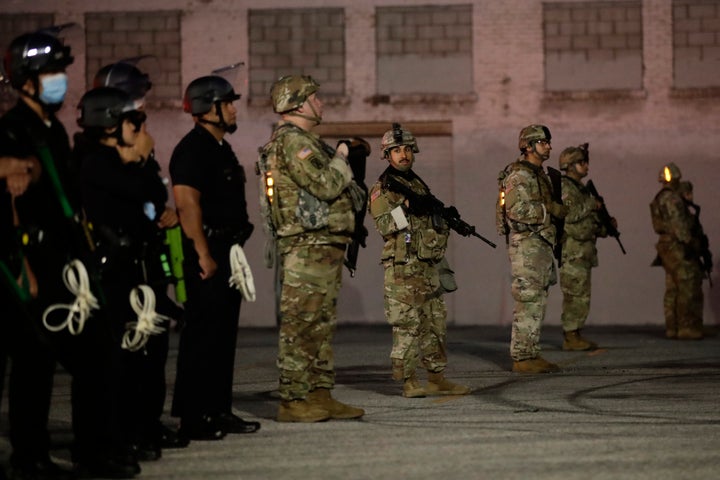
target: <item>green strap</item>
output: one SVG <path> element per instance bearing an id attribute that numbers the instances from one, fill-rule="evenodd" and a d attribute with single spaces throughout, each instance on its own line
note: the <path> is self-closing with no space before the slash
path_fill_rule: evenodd
<path id="1" fill-rule="evenodd" d="M 36 146 L 40 159 L 42 165 L 50 178 L 57 197 L 60 202 L 64 216 L 69 219 L 73 218 L 74 214 L 73 210 L 61 184 L 60 179 L 49 149 L 44 143 Z"/>
<path id="2" fill-rule="evenodd" d="M 21 288 L 17 283 L 16 279 L 7 266 L 4 261 L 0 261 L 0 275 L 11 291 L 20 302 L 24 303 L 30 300 L 31 296 L 27 288 Z M 23 284 L 27 286 L 27 272 L 23 266 L 22 271 Z"/>

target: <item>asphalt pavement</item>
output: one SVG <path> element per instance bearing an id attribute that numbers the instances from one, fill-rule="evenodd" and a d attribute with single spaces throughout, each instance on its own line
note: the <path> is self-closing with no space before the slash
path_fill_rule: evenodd
<path id="1" fill-rule="evenodd" d="M 406 399 L 400 395 L 401 385 L 390 378 L 389 355 L 391 340 L 389 326 L 339 326 L 334 344 L 337 376 L 335 398 L 367 410 L 361 421 L 330 421 L 314 424 L 277 423 L 274 419 L 278 407 L 276 366 L 277 334 L 275 329 L 240 329 L 234 390 L 234 408 L 237 415 L 262 422 L 262 429 L 255 434 L 231 435 L 220 441 L 192 442 L 187 449 L 164 451 L 160 461 L 142 463 L 141 479 L 215 480 L 236 479 L 537 479 L 720 479 L 720 338 L 712 327 L 703 341 L 666 340 L 662 326 L 587 328 L 584 333 L 599 344 L 598 350 L 587 352 L 562 352 L 560 327 L 545 327 L 542 336 L 543 356 L 563 367 L 561 373 L 534 375 L 512 373 L 508 349 L 510 327 L 484 326 L 449 329 L 447 378 L 473 387 L 471 395 Z M 69 378 L 61 369 L 56 376 L 50 427 L 54 446 L 52 456 L 60 463 L 68 464 L 70 443 Z M 169 396 L 172 392 L 178 334 L 174 333 L 168 367 Z M 3 399 L 0 430 L 7 432 L 7 399 Z M 0 451 L 6 456 L 10 448 L 5 437 L 0 440 Z M 177 420 L 166 416 L 167 424 Z"/>

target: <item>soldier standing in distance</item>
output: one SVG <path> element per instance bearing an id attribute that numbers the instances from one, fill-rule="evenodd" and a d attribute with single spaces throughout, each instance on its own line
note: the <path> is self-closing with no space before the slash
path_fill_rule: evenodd
<path id="1" fill-rule="evenodd" d="M 227 283 L 231 275 L 230 252 L 234 244 L 244 245 L 254 229 L 248 218 L 245 191 L 246 176 L 225 136 L 237 130 L 235 101 L 240 98 L 228 81 L 219 76 L 210 75 L 195 79 L 186 88 L 183 104 L 185 112 L 192 115 L 194 127 L 174 148 L 169 167 L 173 185 L 173 192 L 184 236 L 184 268 L 187 293 L 185 308 L 185 324 L 180 337 L 172 415 L 180 418 L 180 434 L 194 440 L 219 440 L 229 433 L 253 433 L 261 427 L 258 422 L 246 421 L 232 413 L 232 394 L 241 294 Z"/>
<path id="2" fill-rule="evenodd" d="M 514 372 L 527 373 L 543 373 L 559 371 L 559 367 L 540 356 L 540 333 L 545 314 L 549 286 L 557 282 L 553 255 L 556 239 L 556 229 L 551 217 L 564 218 L 568 208 L 552 200 L 552 187 L 549 179 L 542 167 L 543 162 L 549 159 L 551 150 L 551 134 L 547 127 L 542 125 L 530 125 L 521 130 L 519 136 L 519 148 L 522 155 L 499 174 L 500 195 L 498 213 L 502 215 L 498 222 L 499 233 L 508 235 L 508 253 L 511 265 L 512 283 L 512 294 L 515 301 L 510 349 Z"/>
<path id="3" fill-rule="evenodd" d="M 662 186 L 661 190 L 657 193 L 650 205 L 653 227 L 659 238 L 656 247 L 658 255 L 665 272 L 664 312 L 667 338 L 685 340 L 698 340 L 703 338 L 703 304 L 704 298 L 702 288 L 703 273 L 700 261 L 702 250 L 701 240 L 695 232 L 696 219 L 690 211 L 683 195 L 680 181 L 681 175 L 680 169 L 672 161 L 660 170 L 658 179 Z"/>
<path id="4" fill-rule="evenodd" d="M 384 269 L 385 318 L 393 327 L 393 346 L 391 354 L 393 379 L 403 382 L 402 395 L 407 398 L 423 397 L 427 395 L 464 395 L 470 393 L 470 388 L 447 380 L 443 373 L 447 364 L 446 343 L 447 327 L 446 322 L 447 312 L 437 266 L 444 259 L 450 230 L 446 222 L 425 205 L 420 204 L 430 193 L 428 186 L 412 169 L 418 148 L 416 140 L 412 133 L 396 124 L 383 135 L 381 146 L 382 156 L 390 164 L 371 189 L 369 209 L 378 230 L 385 242 L 381 258 Z M 391 188 L 390 177 L 418 195 L 415 202 Z M 428 371 L 428 383 L 424 389 L 417 380 L 416 370 L 419 363 Z"/>
<path id="5" fill-rule="evenodd" d="M 280 404 L 276 420 L 283 422 L 315 422 L 330 419 L 350 419 L 362 417 L 364 410 L 337 401 L 330 395 L 335 383 L 334 359 L 332 340 L 337 321 L 337 298 L 340 288 L 345 247 L 351 242 L 355 224 L 355 212 L 365 210 L 365 194 L 352 180 L 352 172 L 347 162 L 348 146 L 342 143 L 335 152 L 310 131 L 322 121 L 323 105 L 317 95 L 319 84 L 309 76 L 283 76 L 271 87 L 271 97 L 274 111 L 282 116 L 274 129 L 270 142 L 264 147 L 268 160 L 268 172 L 274 180 L 273 196 L 268 214 L 277 239 L 277 249 L 282 258 L 282 281 L 280 305 L 280 326 L 278 359 Z"/>
<path id="6" fill-rule="evenodd" d="M 563 350 L 580 351 L 595 349 L 597 345 L 580 334 L 589 313 L 591 294 L 591 270 L 598 265 L 596 242 L 597 237 L 607 237 L 607 232 L 599 220 L 597 211 L 601 206 L 601 202 L 593 197 L 582 181 L 589 173 L 589 159 L 586 145 L 579 147 L 567 147 L 559 156 L 559 168 L 565 173 L 562 177 L 562 204 L 568 208 L 562 239 L 562 260 L 559 272 L 563 301 L 561 320 L 564 333 Z M 613 225 L 617 227 L 616 220 L 612 218 Z"/>

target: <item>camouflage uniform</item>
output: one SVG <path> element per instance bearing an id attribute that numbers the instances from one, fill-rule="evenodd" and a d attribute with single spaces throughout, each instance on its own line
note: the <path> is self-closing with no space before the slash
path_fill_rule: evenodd
<path id="1" fill-rule="evenodd" d="M 419 195 L 425 195 L 429 192 L 424 182 L 411 171 L 403 173 L 389 167 L 371 188 L 369 211 L 375 221 L 376 227 L 385 241 L 381 259 L 384 270 L 384 306 L 386 318 L 393 328 L 393 345 L 391 353 L 394 377 L 399 380 L 411 378 L 420 362 L 428 372 L 442 372 L 447 365 L 446 346 L 446 307 L 441 291 L 437 264 L 444 256 L 450 231 L 443 221 L 440 228 L 433 227 L 432 217 L 428 214 L 410 213 L 405 206 L 406 199 L 402 194 L 383 188 L 384 176 L 390 175 Z M 391 212 L 398 207 L 402 208 L 409 225 L 400 230 Z"/>
<path id="2" fill-rule="evenodd" d="M 568 207 L 562 239 L 562 264 L 559 270 L 561 287 L 563 294 L 562 325 L 565 332 L 582 329 L 589 313 L 591 293 L 591 268 L 598 266 L 596 238 L 608 236 L 597 217 L 596 200 L 582 183 L 563 174 L 562 181 L 562 196 L 563 204 Z"/>
<path id="3" fill-rule="evenodd" d="M 682 331 L 702 331 L 703 297 L 702 286 L 703 272 L 699 261 L 700 239 L 693 233 L 698 231 L 696 225 L 696 218 L 690 211 L 680 192 L 680 185 L 677 179 L 664 184 L 650 205 L 653 227 L 659 238 L 656 248 L 666 274 L 666 288 L 664 298 L 664 311 L 667 337 L 682 336 Z"/>
<path id="4" fill-rule="evenodd" d="M 283 273 L 280 311 L 281 319 L 277 365 L 280 371 L 279 389 L 282 400 L 304 399 L 310 391 L 320 388 L 333 388 L 335 375 L 331 342 L 336 325 L 336 303 L 340 287 L 345 245 L 350 242 L 354 226 L 353 204 L 347 188 L 351 181 L 350 170 L 339 165 L 344 159 L 334 157 L 317 136 L 290 123 L 283 123 L 275 127 L 269 148 L 274 150 L 269 167 L 275 182 L 274 197 L 271 210 L 273 227 L 276 233 L 278 250 L 282 257 L 282 269 Z"/>
<path id="5" fill-rule="evenodd" d="M 550 206 L 552 202 L 552 189 L 549 179 L 541 166 L 536 166 L 520 157 L 503 171 L 500 180 L 504 190 L 505 214 L 509 228 L 508 252 L 511 265 L 512 283 L 512 294 L 515 301 L 514 308 L 510 352 L 514 362 L 537 358 L 540 352 L 539 340 L 542 323 L 545 313 L 549 286 L 556 282 L 553 254 L 556 232 L 555 226 L 551 223 Z"/>

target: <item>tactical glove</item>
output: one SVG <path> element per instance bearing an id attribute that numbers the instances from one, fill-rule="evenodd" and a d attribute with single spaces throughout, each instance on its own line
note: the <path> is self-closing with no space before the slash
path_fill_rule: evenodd
<path id="1" fill-rule="evenodd" d="M 556 202 L 551 202 L 548 207 L 549 213 L 554 217 L 560 219 L 564 219 L 567 215 L 570 209 L 566 206 Z"/>

